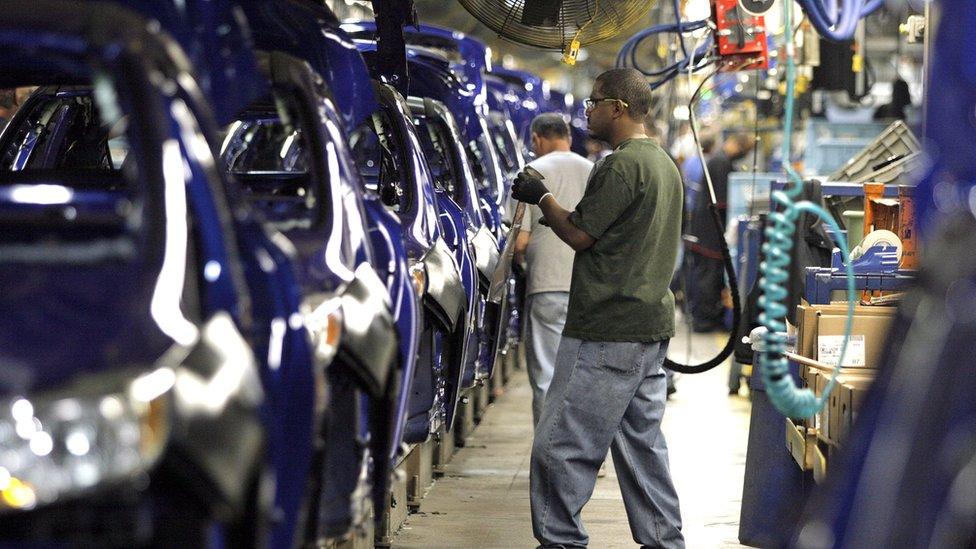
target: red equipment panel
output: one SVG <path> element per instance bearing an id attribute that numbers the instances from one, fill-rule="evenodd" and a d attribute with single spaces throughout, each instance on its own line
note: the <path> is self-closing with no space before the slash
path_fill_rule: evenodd
<path id="1" fill-rule="evenodd" d="M 715 37 L 722 60 L 723 70 L 730 71 L 764 69 L 768 68 L 768 53 L 764 17 L 752 15 L 739 7 L 738 0 L 714 0 L 712 5 L 714 19 L 716 23 Z"/>

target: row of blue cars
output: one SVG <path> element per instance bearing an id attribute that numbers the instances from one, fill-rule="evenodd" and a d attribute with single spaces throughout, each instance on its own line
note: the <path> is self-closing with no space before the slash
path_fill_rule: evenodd
<path id="1" fill-rule="evenodd" d="M 524 161 L 527 123 L 540 110 L 570 111 L 571 104 L 530 73 L 492 67 L 484 44 L 449 30 L 423 26 L 404 29 L 411 77 L 405 95 L 386 82 L 377 67 L 374 23 L 340 23 L 324 5 L 307 0 L 8 0 L 0 23 L 0 87 L 38 86 L 0 136 L 0 542 L 56 542 L 100 546 L 285 547 L 329 543 L 366 528 L 388 500 L 392 466 L 405 446 L 452 427 L 462 392 L 492 375 L 496 356 L 507 344 L 519 309 L 513 294 L 499 313 L 485 301 L 504 238 L 507 186 Z"/>

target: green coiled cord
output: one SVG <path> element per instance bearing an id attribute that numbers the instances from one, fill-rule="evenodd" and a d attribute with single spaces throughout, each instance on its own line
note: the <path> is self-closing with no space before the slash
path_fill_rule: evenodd
<path id="1" fill-rule="evenodd" d="M 809 418 L 821 410 L 834 386 L 847 351 L 848 341 L 852 328 L 856 295 L 854 272 L 850 261 L 847 241 L 838 224 L 825 209 L 809 201 L 794 202 L 802 192 L 803 182 L 791 165 L 792 133 L 796 72 L 794 47 L 792 33 L 792 0 L 783 2 L 784 26 L 786 33 L 786 96 L 782 151 L 783 163 L 789 182 L 785 190 L 772 192 L 772 203 L 778 206 L 769 216 L 770 223 L 765 229 L 766 242 L 762 249 L 764 259 L 760 266 L 761 277 L 759 283 L 763 293 L 758 301 L 762 312 L 758 320 L 767 330 L 763 337 L 764 348 L 759 355 L 760 373 L 768 395 L 775 408 L 785 415 L 794 418 Z M 843 343 L 837 365 L 821 396 L 817 397 L 810 389 L 798 388 L 789 374 L 789 363 L 785 356 L 787 342 L 785 317 L 789 311 L 784 303 L 788 295 L 785 285 L 789 275 L 790 256 L 797 217 L 803 212 L 814 214 L 830 226 L 833 231 L 846 268 L 848 303 Z"/>

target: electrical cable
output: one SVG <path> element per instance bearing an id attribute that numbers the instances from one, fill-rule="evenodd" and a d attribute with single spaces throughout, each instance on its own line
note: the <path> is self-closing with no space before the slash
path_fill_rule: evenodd
<path id="1" fill-rule="evenodd" d="M 737 280 L 728 245 L 724 237 L 723 225 L 717 204 L 717 199 L 698 132 L 695 114 L 695 104 L 700 93 L 706 82 L 716 75 L 723 68 L 719 66 L 705 76 L 689 100 L 689 120 L 699 158 L 702 164 L 704 177 L 708 190 L 710 199 L 709 208 L 715 229 L 721 237 L 722 244 L 721 249 L 723 264 L 729 283 L 733 304 L 733 325 L 726 343 L 722 350 L 713 358 L 703 363 L 695 365 L 681 364 L 665 358 L 664 367 L 678 373 L 689 374 L 704 373 L 723 363 L 733 352 L 736 340 L 741 314 L 741 307 L 739 294 L 736 290 Z M 744 63 L 739 67 L 751 64 L 755 61 L 751 59 Z M 689 82 L 693 72 L 689 69 Z"/>
<path id="2" fill-rule="evenodd" d="M 668 83 L 687 68 L 691 72 L 696 72 L 710 65 L 719 58 L 713 57 L 705 57 L 704 55 L 711 47 L 710 43 L 704 46 L 698 51 L 695 52 L 695 56 L 701 56 L 700 63 L 696 64 L 692 64 L 685 60 L 676 63 L 663 77 L 656 81 L 648 83 L 653 91 Z"/>
<path id="3" fill-rule="evenodd" d="M 679 277 L 684 298 L 682 311 L 687 335 L 686 339 L 685 356 L 688 361 L 692 355 L 692 339 L 691 334 L 693 330 L 693 321 L 689 296 L 690 279 L 692 278 L 691 265 L 689 261 L 689 253 L 685 251 L 682 261 L 682 276 Z M 699 48 L 699 43 L 708 41 L 708 37 L 704 37 L 695 45 L 695 49 Z M 692 73 L 689 71 L 689 87 L 693 86 Z M 669 95 L 669 101 L 674 101 L 676 94 L 673 93 Z M 677 82 L 676 78 L 671 80 L 672 87 L 676 87 Z M 702 163 L 702 169 L 705 170 L 705 165 Z M 702 162 L 701 155 L 698 162 Z M 696 156 L 699 152 L 696 150 Z"/>
<path id="4" fill-rule="evenodd" d="M 678 36 L 680 45 L 684 58 L 688 59 L 688 52 L 685 43 L 683 34 L 680 30 L 682 24 L 680 7 L 679 4 L 679 0 L 673 0 L 672 5 L 676 23 L 679 29 Z"/>
<path id="5" fill-rule="evenodd" d="M 638 50 L 636 46 L 630 50 L 629 55 L 631 66 L 641 72 L 646 76 L 661 76 L 676 71 L 683 72 L 689 63 L 694 63 L 702 60 L 711 48 L 711 44 L 708 43 L 693 51 L 691 58 L 682 59 L 666 67 L 655 70 L 649 70 L 642 67 L 637 60 L 637 52 Z"/>
<path id="6" fill-rule="evenodd" d="M 759 128 L 759 94 L 761 90 L 761 84 L 760 71 L 758 68 L 753 75 L 756 80 L 755 87 L 756 91 L 754 121 L 754 135 L 752 169 L 752 178 L 750 192 L 750 201 L 748 211 L 750 219 L 755 213 L 754 208 L 757 183 L 758 159 L 758 154 L 760 141 Z"/>
<path id="7" fill-rule="evenodd" d="M 802 192 L 803 182 L 791 164 L 792 134 L 796 74 L 794 41 L 790 38 L 786 42 L 786 94 L 782 150 L 784 167 L 790 181 L 786 190 L 772 192 L 771 197 L 774 204 L 781 207 L 783 211 L 771 210 L 769 217 L 771 224 L 764 229 L 767 241 L 763 246 L 764 261 L 760 265 L 760 286 L 763 292 L 759 300 L 761 311 L 759 322 L 767 331 L 762 336 L 763 348 L 759 349 L 760 373 L 770 400 L 782 414 L 795 418 L 806 418 L 815 414 L 822 408 L 834 386 L 847 351 L 853 321 L 856 296 L 854 275 L 846 240 L 838 224 L 828 212 L 818 205 L 808 201 L 793 202 Z M 786 322 L 787 306 L 782 302 L 789 296 L 784 284 L 789 276 L 790 253 L 796 220 L 803 211 L 815 215 L 829 225 L 833 231 L 845 265 L 848 300 L 844 336 L 837 365 L 821 396 L 817 397 L 811 390 L 797 388 L 789 372 L 789 363 L 784 355 L 787 345 Z M 784 28 L 791 29 L 792 2 L 784 2 Z"/>

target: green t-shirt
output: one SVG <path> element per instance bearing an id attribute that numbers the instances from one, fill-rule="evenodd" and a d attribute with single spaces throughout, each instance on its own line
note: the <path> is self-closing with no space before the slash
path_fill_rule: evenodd
<path id="1" fill-rule="evenodd" d="M 683 191 L 680 175 L 673 161 L 657 144 L 648 139 L 629 139 L 620 144 L 614 152 L 595 166 L 588 181 L 585 194 L 570 218 L 573 223 L 596 240 L 593 246 L 575 255 L 567 318 L 563 334 L 578 339 L 593 341 L 654 342 L 674 336 L 674 297 L 669 288 L 679 246 Z"/>

